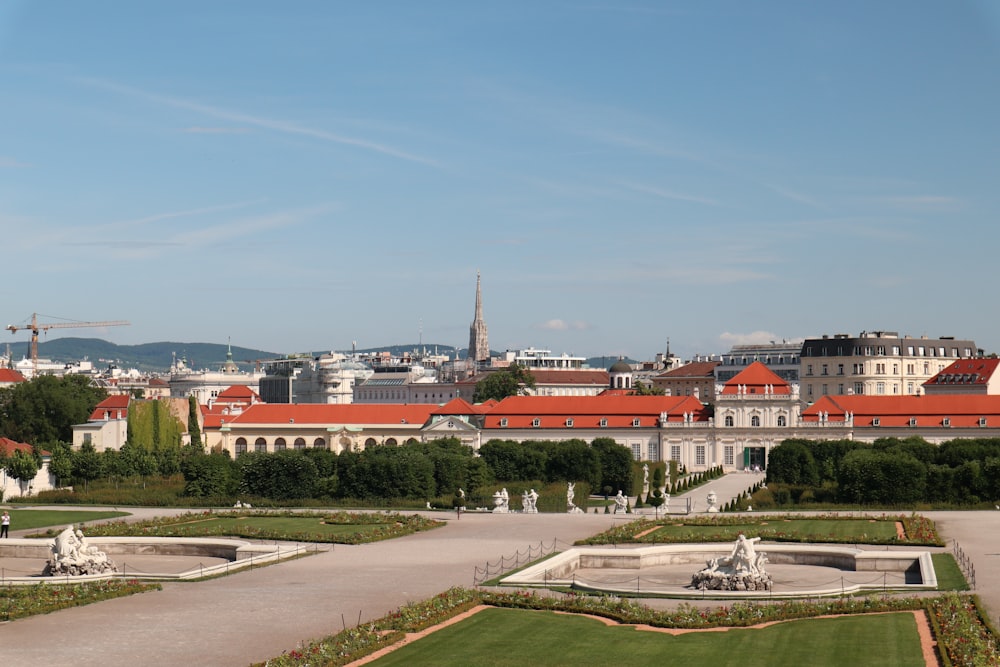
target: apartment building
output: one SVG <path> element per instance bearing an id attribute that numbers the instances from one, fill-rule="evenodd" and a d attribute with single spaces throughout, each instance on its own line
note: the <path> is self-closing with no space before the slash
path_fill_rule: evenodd
<path id="1" fill-rule="evenodd" d="M 844 334 L 804 340 L 800 356 L 800 397 L 804 403 L 811 404 L 823 396 L 854 395 L 894 396 L 917 395 L 921 393 L 923 383 L 944 370 L 953 361 L 981 356 L 982 352 L 972 340 L 961 340 L 947 336 L 938 338 L 901 336 L 895 331 L 864 331 L 855 337 Z"/>

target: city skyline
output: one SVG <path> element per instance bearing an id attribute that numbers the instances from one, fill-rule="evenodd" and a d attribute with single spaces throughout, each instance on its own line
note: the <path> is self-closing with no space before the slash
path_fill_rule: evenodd
<path id="1" fill-rule="evenodd" d="M 226 341 L 279 353 L 386 346 L 413 339 L 466 347 L 478 273 L 482 275 L 482 307 L 493 350 L 537 347 L 582 356 L 620 355 L 646 360 L 667 347 L 683 358 L 728 351 L 733 345 L 877 330 L 974 339 L 987 353 L 1000 350 L 998 315 L 977 294 L 996 283 L 998 134 L 1000 10 L 988 2 L 850 2 L 834 5 L 640 2 L 627 5 L 510 3 L 501 6 L 321 3 L 216 5 L 183 1 L 160 6 L 113 2 L 8 3 L 0 11 L 0 123 L 0 215 L 6 259 L 2 324 L 22 325 L 36 312 L 54 320 L 129 320 L 132 326 L 60 332 L 120 343 Z"/>

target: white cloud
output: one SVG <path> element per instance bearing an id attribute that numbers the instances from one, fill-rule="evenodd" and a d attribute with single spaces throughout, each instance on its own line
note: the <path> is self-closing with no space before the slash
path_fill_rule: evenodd
<path id="1" fill-rule="evenodd" d="M 578 331 L 589 330 L 592 326 L 584 321 L 573 321 L 569 322 L 561 319 L 551 319 L 538 325 L 537 328 L 544 330 L 559 331 L 574 330 Z"/>

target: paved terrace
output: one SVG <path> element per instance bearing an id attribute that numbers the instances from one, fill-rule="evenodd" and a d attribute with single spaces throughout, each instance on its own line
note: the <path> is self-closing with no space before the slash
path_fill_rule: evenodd
<path id="1" fill-rule="evenodd" d="M 244 667 L 294 648 L 301 641 L 320 637 L 380 616 L 408 602 L 425 598 L 455 585 L 472 586 L 475 567 L 556 539 L 567 543 L 593 534 L 628 519 L 621 516 L 598 514 L 493 515 L 434 513 L 434 517 L 447 519 L 446 527 L 393 540 L 360 546 L 335 546 L 330 552 L 200 583 L 164 583 L 163 590 L 0 624 L 3 664 L 59 666 L 131 667 L 150 663 Z M 1000 513 L 930 513 L 948 538 L 957 539 L 976 565 L 979 591 L 995 617 L 1000 609 Z M 753 475 L 733 474 L 712 484 L 722 503 L 754 482 Z M 136 509 L 136 518 L 173 513 L 166 510 Z M 693 491 L 703 503 L 707 487 Z"/>

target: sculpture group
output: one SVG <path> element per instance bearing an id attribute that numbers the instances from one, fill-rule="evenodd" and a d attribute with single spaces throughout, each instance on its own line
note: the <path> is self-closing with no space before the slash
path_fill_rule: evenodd
<path id="1" fill-rule="evenodd" d="M 108 558 L 106 554 L 88 543 L 81 530 L 75 530 L 71 524 L 56 536 L 50 548 L 51 557 L 47 562 L 42 576 L 70 576 L 117 573 L 118 569 L 116 564 Z"/>
<path id="2" fill-rule="evenodd" d="M 741 532 L 728 557 L 713 558 L 707 561 L 706 567 L 693 576 L 690 587 L 702 590 L 751 591 L 765 591 L 771 589 L 772 581 L 763 566 L 768 561 L 765 553 L 756 551 L 755 544 L 760 541 L 759 537 L 748 539 Z"/>

